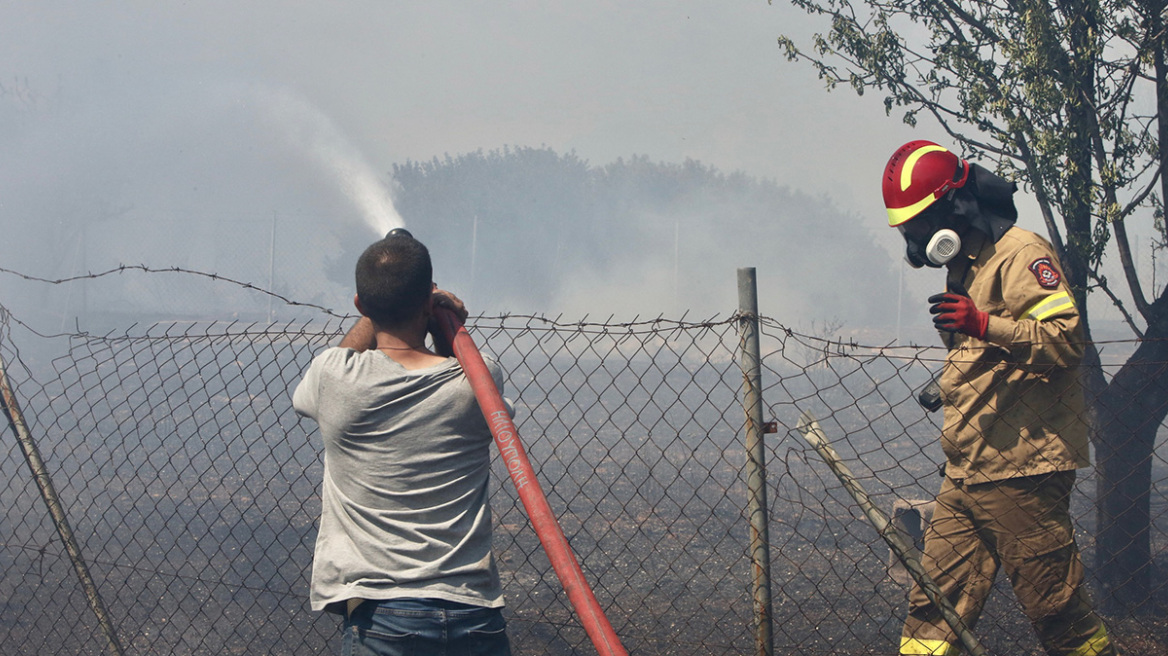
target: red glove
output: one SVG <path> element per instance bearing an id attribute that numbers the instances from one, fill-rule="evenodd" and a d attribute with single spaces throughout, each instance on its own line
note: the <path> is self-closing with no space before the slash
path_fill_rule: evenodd
<path id="1" fill-rule="evenodd" d="M 937 329 L 950 332 L 959 332 L 980 339 L 984 339 L 988 324 L 988 314 L 978 309 L 968 296 L 951 291 L 929 297 L 928 301 L 931 305 L 929 312 L 934 315 L 933 323 Z"/>

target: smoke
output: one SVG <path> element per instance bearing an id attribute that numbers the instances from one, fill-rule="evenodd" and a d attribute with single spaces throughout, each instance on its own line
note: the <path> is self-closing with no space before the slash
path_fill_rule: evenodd
<path id="1" fill-rule="evenodd" d="M 292 144 L 302 149 L 305 154 L 315 159 L 334 180 L 361 213 L 366 223 L 379 236 L 396 227 L 404 227 L 404 222 L 390 201 L 385 185 L 379 180 L 373 169 L 358 150 L 345 138 L 329 118 L 303 98 L 284 90 L 260 88 L 255 91 L 255 97 L 266 109 L 267 114 L 282 127 Z"/>
<path id="2" fill-rule="evenodd" d="M 99 95 L 81 100 L 67 94 L 46 112 L 33 108 L 19 115 L 20 130 L 0 123 L 0 133 L 12 146 L 0 151 L 0 229 L 0 265 L 50 279 L 134 265 L 204 271 L 245 282 L 300 302 L 351 312 L 353 264 L 365 245 L 404 223 L 372 165 L 323 110 L 288 88 L 218 79 L 186 80 L 136 96 Z M 546 149 L 521 148 L 510 153 L 480 153 L 434 164 L 460 173 L 408 187 L 396 180 L 394 193 L 415 234 L 432 248 L 439 284 L 465 296 L 475 311 L 587 314 L 706 316 L 735 309 L 735 268 L 757 265 L 764 314 L 870 321 L 889 310 L 879 297 L 895 287 L 880 280 L 888 260 L 872 252 L 869 233 L 811 199 L 706 170 L 700 164 L 654 165 L 646 160 L 613 163 L 598 189 L 585 160 Z M 40 325 L 89 327 L 104 312 L 109 325 L 172 318 L 289 319 L 297 311 L 254 293 L 162 275 L 129 273 L 30 293 L 25 307 L 39 314 Z M 0 304 L 14 309 L 10 279 L 0 278 Z M 849 254 L 846 264 L 823 256 L 822 243 Z"/>
<path id="3" fill-rule="evenodd" d="M 195 269 L 246 282 L 295 300 L 347 311 L 352 293 L 351 250 L 403 224 L 374 168 L 323 111 L 295 93 L 271 86 L 217 79 L 179 81 L 132 96 L 98 94 L 82 97 L 59 92 L 52 103 L 17 105 L 10 96 L 1 100 L 0 125 L 0 235 L 0 266 L 39 277 L 62 278 L 115 268 L 122 264 Z M 169 317 L 280 317 L 280 306 L 250 292 L 224 293 L 221 286 L 183 286 L 178 276 L 130 274 L 39 289 L 8 276 L 0 279 L 0 304 L 54 329 L 102 313 L 120 313 L 138 320 Z"/>

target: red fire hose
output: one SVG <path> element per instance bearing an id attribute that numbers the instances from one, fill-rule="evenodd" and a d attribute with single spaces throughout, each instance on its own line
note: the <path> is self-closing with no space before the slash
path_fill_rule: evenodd
<path id="1" fill-rule="evenodd" d="M 537 480 L 503 400 L 476 346 L 462 324 L 452 312 L 444 308 L 436 308 L 441 327 L 469 381 L 522 502 L 544 549 L 584 628 L 600 656 L 628 656 L 623 647 L 598 603 Z"/>

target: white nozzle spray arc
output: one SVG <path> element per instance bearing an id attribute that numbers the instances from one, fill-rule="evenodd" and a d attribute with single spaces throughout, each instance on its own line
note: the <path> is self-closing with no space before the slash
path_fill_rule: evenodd
<path id="1" fill-rule="evenodd" d="M 373 168 L 363 156 L 345 137 L 328 117 L 305 99 L 285 89 L 258 89 L 256 95 L 263 100 L 271 115 L 283 129 L 288 139 L 313 156 L 317 161 L 339 184 L 345 195 L 361 213 L 363 221 L 378 234 L 383 235 L 395 227 L 403 226 L 404 222 L 394 207 L 385 186 L 378 178 Z"/>

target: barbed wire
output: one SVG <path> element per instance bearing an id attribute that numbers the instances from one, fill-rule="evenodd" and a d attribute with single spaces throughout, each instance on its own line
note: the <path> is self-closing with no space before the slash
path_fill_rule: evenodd
<path id="1" fill-rule="evenodd" d="M 133 265 L 120 264 L 110 269 L 95 273 L 91 272 L 68 277 L 52 279 L 34 276 L 0 266 L 0 273 L 5 273 L 29 281 L 57 285 L 73 282 L 98 279 L 127 272 L 141 272 L 151 274 L 182 274 L 205 278 L 213 281 L 225 283 L 270 297 L 292 307 L 302 307 L 317 310 L 327 315 L 339 318 L 344 318 L 351 315 L 337 313 L 329 308 L 316 304 L 297 301 L 249 282 L 241 281 L 215 273 L 179 267 L 151 267 L 143 264 Z"/>
<path id="2" fill-rule="evenodd" d="M 713 315 L 706 319 L 688 320 L 688 311 L 678 318 L 667 318 L 662 314 L 649 318 L 635 317 L 617 321 L 614 313 L 603 319 L 591 319 L 589 313 L 576 320 L 563 320 L 563 313 L 553 316 L 525 313 L 479 314 L 473 318 L 486 327 L 488 323 L 516 319 L 544 325 L 550 330 L 575 328 L 586 334 L 606 334 L 618 329 L 625 329 L 632 335 L 660 332 L 665 326 L 685 330 L 704 327 L 710 328 L 737 323 L 751 315 L 736 311 L 725 317 Z M 153 267 L 142 264 L 134 265 L 120 264 L 107 270 L 59 278 L 40 277 L 0 266 L 0 272 L 28 281 L 54 285 L 98 279 L 127 272 L 138 272 L 150 274 L 185 274 L 226 284 L 273 298 L 288 306 L 317 310 L 328 316 L 345 320 L 356 319 L 358 315 L 337 312 L 322 305 L 298 301 L 253 283 L 234 279 L 217 273 L 181 267 Z M 824 348 L 834 348 L 837 354 L 843 354 L 845 349 L 862 350 L 884 355 L 895 351 L 918 352 L 923 349 L 943 350 L 947 347 L 939 345 L 897 344 L 891 341 L 882 345 L 859 343 L 856 339 L 819 335 L 799 331 L 772 317 L 760 314 L 758 318 L 763 325 L 788 337 L 819 344 Z M 1164 341 L 1168 338 L 1144 338 L 1141 332 L 1136 338 L 1123 339 L 1092 340 L 1072 343 L 1079 345 L 1094 345 L 1127 344 L 1146 341 Z M 90 333 L 80 330 L 70 333 L 42 334 L 14 316 L 13 320 L 40 337 L 58 337 Z M 264 322 L 254 321 L 250 325 L 263 325 Z M 994 348 L 971 346 L 972 349 Z"/>

